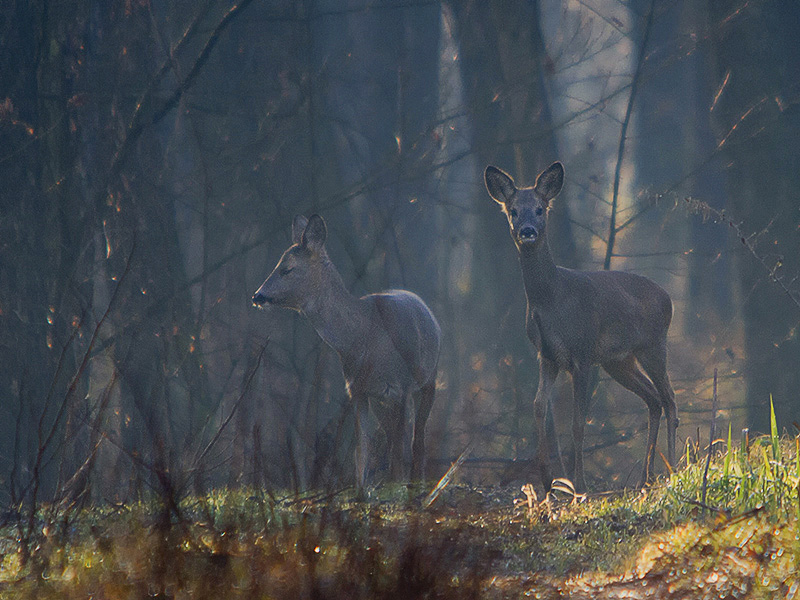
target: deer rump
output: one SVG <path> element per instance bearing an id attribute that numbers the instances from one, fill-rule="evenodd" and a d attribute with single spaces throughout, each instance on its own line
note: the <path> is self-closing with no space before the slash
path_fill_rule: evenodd
<path id="1" fill-rule="evenodd" d="M 405 290 L 390 290 L 364 296 L 360 300 L 370 315 L 370 328 L 361 350 L 342 357 L 342 367 L 348 391 L 353 396 L 379 397 L 384 396 L 398 398 L 418 391 L 435 380 L 439 353 L 438 336 L 435 343 L 426 343 L 426 331 L 440 331 L 439 326 L 430 310 L 416 294 Z"/>

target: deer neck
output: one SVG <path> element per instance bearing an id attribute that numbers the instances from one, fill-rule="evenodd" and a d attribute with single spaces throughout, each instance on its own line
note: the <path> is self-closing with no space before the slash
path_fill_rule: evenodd
<path id="1" fill-rule="evenodd" d="M 313 299 L 305 304 L 302 310 L 319 336 L 343 358 L 352 358 L 362 350 L 366 339 L 368 327 L 366 316 L 358 298 L 349 292 L 337 270 L 331 265 L 328 276 Z"/>
<path id="2" fill-rule="evenodd" d="M 557 284 L 558 272 L 550 250 L 545 229 L 533 244 L 519 246 L 519 254 L 526 295 L 529 303 L 534 306 L 543 306 L 553 301 Z"/>

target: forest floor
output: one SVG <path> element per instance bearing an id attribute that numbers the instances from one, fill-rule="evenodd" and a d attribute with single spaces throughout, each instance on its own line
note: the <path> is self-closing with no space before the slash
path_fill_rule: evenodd
<path id="1" fill-rule="evenodd" d="M 452 482 L 428 505 L 430 486 L 387 485 L 374 488 L 358 499 L 352 489 L 281 496 L 254 489 L 222 490 L 173 502 L 162 497 L 139 503 L 78 510 L 42 507 L 32 525 L 8 523 L 0 529 L 0 598 L 72 599 L 171 598 L 355 599 L 434 598 L 666 598 L 800 598 L 800 546 L 797 438 L 781 440 L 776 447 L 767 437 L 739 456 L 730 448 L 713 459 L 704 486 L 704 460 L 685 458 L 690 464 L 647 490 L 580 496 L 564 490 L 542 503 L 518 487 L 478 487 Z"/>

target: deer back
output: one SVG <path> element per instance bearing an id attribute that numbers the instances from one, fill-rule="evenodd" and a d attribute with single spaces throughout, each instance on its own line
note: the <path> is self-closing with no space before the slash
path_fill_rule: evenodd
<path id="1" fill-rule="evenodd" d="M 568 369 L 577 364 L 596 364 L 620 359 L 640 349 L 654 344 L 665 336 L 672 317 L 672 303 L 667 293 L 651 280 L 635 274 L 617 271 L 582 272 L 559 267 L 551 301 L 539 304 L 529 297 L 528 320 L 528 335 L 545 357 Z"/>
<path id="2" fill-rule="evenodd" d="M 343 369 L 352 393 L 361 393 L 369 395 L 387 395 L 404 394 L 418 389 L 435 379 L 441 338 L 441 330 L 433 314 L 427 306 L 417 295 L 405 290 L 392 290 L 365 296 L 359 299 L 367 316 L 367 328 L 359 348 L 346 356 L 342 355 Z"/>

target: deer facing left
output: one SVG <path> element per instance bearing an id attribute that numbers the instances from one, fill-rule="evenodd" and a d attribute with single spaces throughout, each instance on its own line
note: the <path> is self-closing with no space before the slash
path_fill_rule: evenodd
<path id="1" fill-rule="evenodd" d="M 368 426 L 370 407 L 386 436 L 390 478 L 397 481 L 407 477 L 407 461 L 404 457 L 404 444 L 406 436 L 406 411 L 409 399 L 413 400 L 414 415 L 411 448 L 411 480 L 421 479 L 424 475 L 425 427 L 434 400 L 437 370 L 441 341 L 441 330 L 432 312 L 417 294 L 404 290 L 393 290 L 357 297 L 348 291 L 340 274 L 329 258 L 326 248 L 327 227 L 322 217 L 316 214 L 308 218 L 297 215 L 292 223 L 292 245 L 286 250 L 275 268 L 253 297 L 253 304 L 259 307 L 269 305 L 292 309 L 304 315 L 321 338 L 339 354 L 348 395 L 354 408 L 356 432 L 355 471 L 357 485 L 362 488 L 367 482 L 372 441 Z"/>

